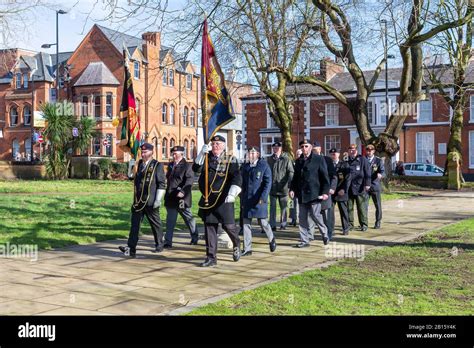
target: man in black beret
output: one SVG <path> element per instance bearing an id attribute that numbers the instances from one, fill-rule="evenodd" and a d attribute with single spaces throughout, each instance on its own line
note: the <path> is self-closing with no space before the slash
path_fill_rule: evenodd
<path id="1" fill-rule="evenodd" d="M 159 210 L 165 191 L 166 180 L 163 165 L 153 158 L 153 145 L 148 143 L 141 144 L 141 159 L 138 164 L 138 169 L 134 179 L 134 201 L 132 205 L 131 227 L 127 246 L 120 246 L 119 249 L 127 256 L 136 257 L 136 248 L 138 241 L 141 222 L 145 215 L 150 223 L 155 242 L 155 251 L 160 253 L 163 249 L 163 235 L 161 227 L 161 222 Z"/>
<path id="2" fill-rule="evenodd" d="M 219 135 L 216 135 L 211 138 L 211 146 L 205 144 L 196 158 L 193 167 L 193 172 L 200 173 L 199 182 L 199 189 L 203 195 L 199 202 L 199 215 L 203 220 L 205 229 L 206 251 L 206 260 L 200 265 L 203 267 L 213 267 L 217 265 L 218 225 L 220 223 L 224 231 L 228 234 L 233 246 L 233 260 L 237 262 L 240 258 L 240 240 L 235 222 L 234 211 L 234 203 L 237 197 L 241 192 L 242 180 L 238 161 L 234 156 L 226 154 L 225 147 L 225 138 Z M 205 160 L 206 155 L 208 156 L 207 167 L 208 173 L 207 188 L 205 177 Z M 207 190 L 208 196 L 205 197 Z"/>
<path id="3" fill-rule="evenodd" d="M 195 245 L 198 243 L 198 232 L 195 220 L 191 211 L 192 199 L 192 187 L 194 178 L 194 174 L 191 166 L 184 157 L 184 147 L 180 146 L 174 146 L 171 150 L 173 161 L 168 164 L 168 169 L 166 174 L 167 182 L 167 187 L 164 199 L 165 205 L 167 211 L 166 226 L 166 231 L 164 248 L 172 248 L 173 235 L 176 224 L 178 213 L 183 219 L 190 232 L 191 238 L 190 244 Z"/>

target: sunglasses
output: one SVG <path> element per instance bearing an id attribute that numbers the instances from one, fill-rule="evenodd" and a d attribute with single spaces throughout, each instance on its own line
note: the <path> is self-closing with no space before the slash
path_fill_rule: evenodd
<path id="1" fill-rule="evenodd" d="M 311 145 L 301 145 L 301 148 L 307 148 Z"/>

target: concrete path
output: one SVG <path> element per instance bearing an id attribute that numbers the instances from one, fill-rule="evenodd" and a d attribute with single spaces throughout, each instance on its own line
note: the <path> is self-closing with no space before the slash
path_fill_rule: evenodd
<path id="1" fill-rule="evenodd" d="M 352 256 L 361 257 L 360 251 L 365 252 L 377 247 L 391 245 L 412 239 L 423 233 L 474 215 L 474 192 L 432 192 L 421 192 L 422 197 L 384 202 L 384 217 L 382 229 L 376 230 L 369 228 L 369 232 L 353 232 L 348 236 L 342 236 L 338 217 L 334 242 L 325 249 L 319 238 L 313 242 L 310 248 L 298 249 L 291 247 L 298 242 L 297 228 L 276 232 L 278 248 L 274 254 L 270 253 L 267 241 L 257 227 L 254 231 L 254 252 L 252 256 L 233 263 L 230 250 L 220 250 L 218 257 L 218 266 L 214 268 L 201 268 L 197 265 L 204 260 L 205 252 L 204 241 L 197 246 L 187 245 L 189 238 L 186 232 L 177 232 L 174 249 L 158 254 L 152 253 L 153 240 L 148 235 L 140 240 L 136 260 L 122 257 L 117 247 L 124 244 L 124 239 L 49 251 L 40 251 L 36 262 L 26 259 L 0 258 L 0 315 L 138 315 L 181 314 L 201 305 L 215 301 L 246 289 L 256 287 L 296 273 L 330 264 L 343 249 L 357 252 Z M 369 222 L 373 226 L 374 210 L 371 204 Z"/>

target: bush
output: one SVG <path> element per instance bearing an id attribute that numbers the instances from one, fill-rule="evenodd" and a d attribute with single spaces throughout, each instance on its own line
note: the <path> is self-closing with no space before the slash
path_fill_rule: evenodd
<path id="1" fill-rule="evenodd" d="M 110 169 L 112 164 L 112 161 L 109 159 L 103 158 L 98 161 L 98 165 L 100 169 L 100 173 L 101 171 L 103 174 L 103 179 L 106 180 L 108 179 L 110 173 Z"/>
<path id="2" fill-rule="evenodd" d="M 114 162 L 112 164 L 112 174 L 120 174 L 127 175 L 128 171 L 128 163 L 124 163 Z"/>

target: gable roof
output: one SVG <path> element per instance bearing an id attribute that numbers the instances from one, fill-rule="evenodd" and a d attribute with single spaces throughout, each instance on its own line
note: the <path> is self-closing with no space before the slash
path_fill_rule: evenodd
<path id="1" fill-rule="evenodd" d="M 119 85 L 119 82 L 103 62 L 90 62 L 74 85 L 74 87 L 80 86 L 103 85 Z"/>

